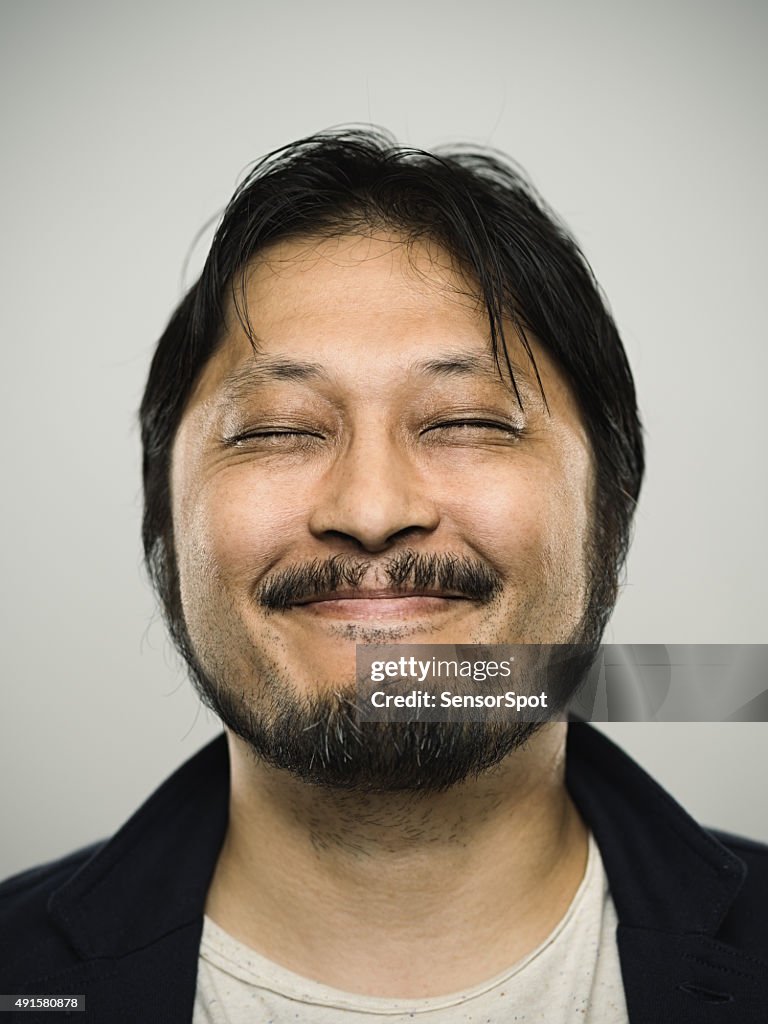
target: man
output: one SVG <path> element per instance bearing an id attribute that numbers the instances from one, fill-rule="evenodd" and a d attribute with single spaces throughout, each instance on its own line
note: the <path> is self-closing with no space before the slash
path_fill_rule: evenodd
<path id="1" fill-rule="evenodd" d="M 765 1020 L 768 997 L 768 849 L 752 842 L 704 832 L 624 754 L 586 725 L 492 720 L 361 722 L 354 681 L 357 644 L 577 644 L 594 651 L 612 608 L 643 472 L 643 448 L 632 379 L 618 334 L 579 250 L 519 175 L 499 157 L 462 151 L 437 155 L 401 149 L 380 132 L 323 133 L 280 150 L 258 164 L 228 206 L 201 277 L 176 310 L 154 356 L 141 409 L 145 491 L 144 548 L 170 631 L 202 699 L 221 717 L 227 733 L 182 767 L 110 841 L 9 881 L 2 890 L 2 992 L 82 994 L 91 1020 L 104 1022 L 359 1021 L 693 1022 Z"/>

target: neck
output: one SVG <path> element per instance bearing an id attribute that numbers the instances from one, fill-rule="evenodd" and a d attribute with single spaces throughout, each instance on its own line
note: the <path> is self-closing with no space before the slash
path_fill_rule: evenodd
<path id="1" fill-rule="evenodd" d="M 586 859 L 586 831 L 564 787 L 565 726 L 550 724 L 493 770 L 439 794 L 361 794 L 312 787 L 254 760 L 241 740 L 229 735 L 232 781 L 229 828 L 209 892 L 206 913 L 240 941 L 297 973 L 349 991 L 394 998 L 427 997 L 471 986 L 505 969 L 538 945 L 562 917 L 582 878 Z"/>

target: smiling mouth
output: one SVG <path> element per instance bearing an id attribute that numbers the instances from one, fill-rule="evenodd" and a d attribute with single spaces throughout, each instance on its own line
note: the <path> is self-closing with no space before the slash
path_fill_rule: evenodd
<path id="1" fill-rule="evenodd" d="M 297 602 L 289 609 L 324 617 L 347 619 L 406 619 L 441 613 L 456 607 L 457 603 L 470 601 L 465 596 L 455 593 L 431 590 L 417 591 L 399 591 L 391 589 L 376 590 L 342 590 Z"/>

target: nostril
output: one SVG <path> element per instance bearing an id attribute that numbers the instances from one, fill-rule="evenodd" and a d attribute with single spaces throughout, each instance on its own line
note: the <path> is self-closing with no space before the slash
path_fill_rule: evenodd
<path id="1" fill-rule="evenodd" d="M 734 997 L 732 994 L 713 991 L 691 983 L 683 983 L 678 986 L 678 989 L 702 1001 L 712 1003 L 725 1003 L 734 1001 Z"/>

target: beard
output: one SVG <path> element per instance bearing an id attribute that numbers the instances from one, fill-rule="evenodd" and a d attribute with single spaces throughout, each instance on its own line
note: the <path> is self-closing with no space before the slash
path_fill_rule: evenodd
<path id="1" fill-rule="evenodd" d="M 561 716 L 585 679 L 596 655 L 607 615 L 599 596 L 605 589 L 594 574 L 581 622 L 567 642 L 573 650 L 554 681 L 554 705 L 545 720 L 521 721 L 501 716 L 470 720 L 463 714 L 441 722 L 428 719 L 416 708 L 402 721 L 362 721 L 359 693 L 355 681 L 345 681 L 330 689 L 327 684 L 310 687 L 309 694 L 300 694 L 276 667 L 259 672 L 257 685 L 237 686 L 229 679 L 225 659 L 208 657 L 204 668 L 181 614 L 172 624 L 171 633 L 188 666 L 190 678 L 200 698 L 234 734 L 243 740 L 256 760 L 290 773 L 305 784 L 359 793 L 440 792 L 485 773 L 528 742 L 559 711 Z M 392 587 L 440 586 L 482 603 L 490 603 L 501 592 L 502 582 L 494 570 L 475 560 L 444 555 L 428 556 L 405 550 L 385 563 L 384 570 Z M 269 577 L 254 595 L 265 611 L 278 614 L 296 602 L 319 597 L 343 586 L 358 586 L 370 563 L 338 555 L 326 561 L 295 566 Z"/>
<path id="2" fill-rule="evenodd" d="M 286 771 L 306 784 L 359 793 L 442 792 L 499 764 L 509 754 L 523 745 L 541 726 L 541 722 L 424 721 L 415 716 L 405 721 L 361 722 L 354 688 L 304 698 L 284 690 L 273 694 L 269 707 L 254 708 L 253 701 L 226 690 L 206 690 L 203 699 L 231 731 L 243 739 L 257 760 Z M 199 676 L 195 686 L 208 685 Z"/>

